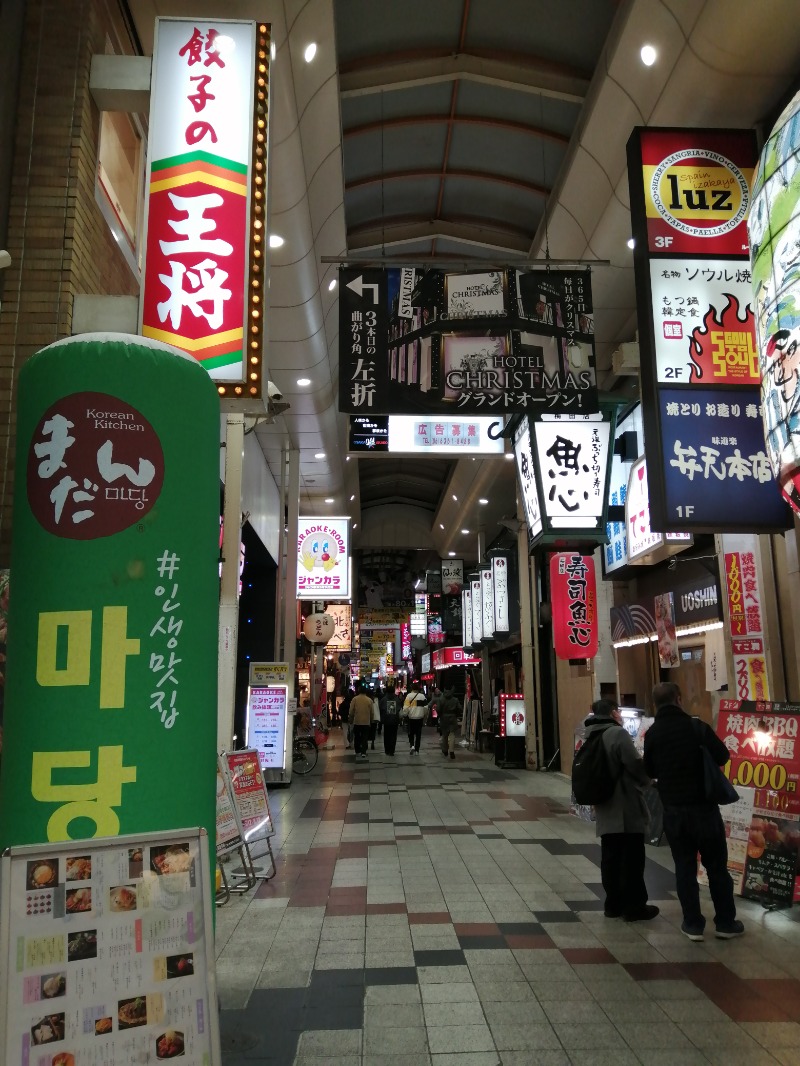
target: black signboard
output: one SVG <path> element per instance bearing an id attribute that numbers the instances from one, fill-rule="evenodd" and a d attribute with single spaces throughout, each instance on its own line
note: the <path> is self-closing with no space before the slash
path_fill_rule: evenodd
<path id="1" fill-rule="evenodd" d="M 389 421 L 388 416 L 377 415 L 377 416 L 350 416 L 349 447 L 350 452 L 379 453 L 389 452 Z"/>
<path id="2" fill-rule="evenodd" d="M 499 414 L 516 412 L 589 414 L 598 411 L 594 345 L 594 323 L 589 272 L 490 270 L 465 274 L 433 271 L 419 272 L 409 298 L 407 282 L 401 293 L 401 269 L 340 269 L 340 410 L 353 415 L 397 414 L 454 415 L 465 413 Z"/>

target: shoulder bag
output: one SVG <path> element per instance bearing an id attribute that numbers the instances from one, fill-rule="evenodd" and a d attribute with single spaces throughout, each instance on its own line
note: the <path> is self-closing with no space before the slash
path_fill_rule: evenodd
<path id="1" fill-rule="evenodd" d="M 726 805 L 738 801 L 740 797 L 720 767 L 714 760 L 709 750 L 702 741 L 703 733 L 703 725 L 698 718 L 693 718 L 694 729 L 699 741 L 699 746 L 703 763 L 703 776 L 704 794 L 706 799 L 719 805 Z"/>

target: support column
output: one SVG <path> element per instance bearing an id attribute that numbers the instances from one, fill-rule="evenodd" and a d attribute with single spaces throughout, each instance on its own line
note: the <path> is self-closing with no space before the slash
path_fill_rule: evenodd
<path id="1" fill-rule="evenodd" d="M 222 558 L 219 617 L 218 690 L 218 720 L 217 743 L 219 751 L 231 749 L 233 739 L 238 632 L 239 586 L 239 561 L 241 537 L 241 502 L 244 441 L 244 415 L 227 414 L 225 425 L 225 475 Z"/>
<path id="2" fill-rule="evenodd" d="M 486 727 L 492 706 L 491 691 L 491 680 L 488 644 L 483 643 L 481 647 L 481 714 L 482 726 Z M 485 558 L 486 544 L 485 527 L 481 526 L 478 530 L 477 553 L 479 569 Z"/>
<path id="3" fill-rule="evenodd" d="M 517 515 L 520 525 L 517 534 L 517 549 L 520 599 L 520 629 L 523 682 L 522 689 L 526 711 L 526 765 L 532 769 L 538 769 L 540 765 L 541 714 L 539 701 L 536 696 L 538 688 L 538 662 L 535 666 L 534 649 L 534 637 L 538 632 L 538 626 L 534 627 L 531 590 L 531 570 L 528 543 L 528 532 L 523 506 L 517 490 Z"/>
<path id="4" fill-rule="evenodd" d="M 297 545 L 299 522 L 299 476 L 300 458 L 298 449 L 289 449 L 287 454 L 286 473 L 286 497 L 287 521 L 285 570 L 283 588 L 283 603 L 278 605 L 278 618 L 283 617 L 283 661 L 288 663 L 293 677 L 296 660 L 296 646 L 298 622 L 296 593 L 297 575 Z M 290 696 L 295 694 L 291 691 L 290 681 Z"/>

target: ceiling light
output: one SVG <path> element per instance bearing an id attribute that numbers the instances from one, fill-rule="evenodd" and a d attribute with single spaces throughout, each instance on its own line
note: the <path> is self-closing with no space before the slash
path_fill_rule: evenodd
<path id="1" fill-rule="evenodd" d="M 489 500 L 485 498 L 480 498 L 477 502 L 481 505 L 487 505 L 489 502 Z"/>
<path id="2" fill-rule="evenodd" d="M 272 41 L 270 47 L 270 56 L 273 61 L 276 56 L 276 46 L 274 41 Z"/>
<path id="3" fill-rule="evenodd" d="M 270 248 L 279 248 L 283 246 L 285 242 L 283 238 L 277 234 L 270 234 L 269 239 L 269 244 Z"/>
<path id="4" fill-rule="evenodd" d="M 319 453 L 314 453 L 314 458 L 317 459 L 324 459 L 326 453 L 324 452 L 317 452 Z"/>
<path id="5" fill-rule="evenodd" d="M 325 498 L 325 502 L 326 504 L 330 504 L 334 503 L 334 498 Z"/>
<path id="6" fill-rule="evenodd" d="M 462 535 L 468 535 L 470 531 L 468 530 L 470 529 L 462 529 L 461 532 Z"/>
<path id="7" fill-rule="evenodd" d="M 451 551 L 447 553 L 449 557 L 455 557 L 455 552 L 453 551 Z"/>
<path id="8" fill-rule="evenodd" d="M 306 377 L 302 377 L 304 378 L 297 379 L 297 386 L 305 387 L 311 384 L 311 379 Z"/>
<path id="9" fill-rule="evenodd" d="M 348 462 L 349 462 L 351 457 L 349 455 L 345 457 L 345 461 Z"/>
<path id="10" fill-rule="evenodd" d="M 452 499 L 456 502 L 458 502 L 458 498 L 457 495 L 453 494 L 452 497 Z"/>
<path id="11" fill-rule="evenodd" d="M 357 523 L 353 523 L 352 529 L 353 527 L 354 531 L 357 527 Z"/>
<path id="12" fill-rule="evenodd" d="M 504 458 L 507 460 L 513 460 L 514 458 L 514 453 L 512 452 L 506 452 Z"/>
<path id="13" fill-rule="evenodd" d="M 628 239 L 627 243 L 627 247 L 632 250 L 635 248 L 635 241 L 632 237 Z"/>
<path id="14" fill-rule="evenodd" d="M 332 278 L 328 285 L 328 291 L 332 291 L 336 288 L 337 282 L 336 278 Z"/>
<path id="15" fill-rule="evenodd" d="M 312 42 L 308 44 L 303 53 L 305 61 L 308 63 L 312 62 L 316 54 L 317 50 L 317 46 L 315 42 Z"/>
<path id="16" fill-rule="evenodd" d="M 445 528 L 443 524 L 441 523 L 439 523 L 439 528 L 442 530 L 446 529 Z"/>
<path id="17" fill-rule="evenodd" d="M 640 55 L 642 61 L 645 66 L 651 66 L 655 63 L 657 56 L 656 50 L 653 46 L 646 44 L 641 48 Z"/>
<path id="18" fill-rule="evenodd" d="M 355 494 L 352 494 L 350 498 L 350 502 L 353 502 L 355 499 Z"/>

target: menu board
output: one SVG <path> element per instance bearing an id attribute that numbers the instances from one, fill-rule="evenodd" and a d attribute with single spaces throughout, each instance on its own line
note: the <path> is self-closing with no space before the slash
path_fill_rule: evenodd
<path id="1" fill-rule="evenodd" d="M 245 840 L 249 842 L 255 839 L 274 835 L 274 827 L 269 806 L 268 796 L 259 764 L 259 753 L 254 748 L 225 753 L 223 757 L 226 764 L 234 801 Z"/>
<path id="2" fill-rule="evenodd" d="M 288 689 L 286 685 L 269 685 L 267 686 L 252 686 L 249 690 L 246 742 L 258 751 L 261 769 L 285 769 L 285 747 Z"/>
<path id="3" fill-rule="evenodd" d="M 217 1066 L 221 1062 L 214 966 L 207 836 L 203 830 L 186 830 L 11 848 L 0 861 L 0 1059 L 5 1066 L 98 1066 L 179 1058 L 200 1066 Z"/>
<path id="4" fill-rule="evenodd" d="M 236 849 L 242 845 L 243 837 L 227 777 L 219 761 L 217 767 L 216 792 L 216 853 L 218 857 Z"/>

